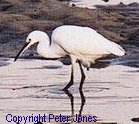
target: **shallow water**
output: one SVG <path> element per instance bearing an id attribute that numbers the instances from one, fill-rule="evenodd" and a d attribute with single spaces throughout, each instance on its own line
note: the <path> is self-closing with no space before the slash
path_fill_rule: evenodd
<path id="1" fill-rule="evenodd" d="M 83 8 L 94 9 L 97 7 L 95 6 L 104 6 L 113 5 L 117 5 L 121 3 L 121 2 L 126 5 L 136 2 L 137 3 L 139 3 L 139 1 L 137 0 L 110 0 L 107 2 L 106 2 L 102 0 L 73 0 L 68 4 L 71 6 L 75 5 L 75 6 Z"/>
<path id="2" fill-rule="evenodd" d="M 97 116 L 98 121 L 107 122 L 116 122 L 119 124 L 134 124 L 131 120 L 132 118 L 139 117 L 139 80 L 139 69 L 137 68 L 120 65 L 110 65 L 109 67 L 100 69 L 90 69 L 90 71 L 85 71 L 87 77 L 85 81 L 82 94 L 78 89 L 80 80 L 80 73 L 77 65 L 75 75 L 75 83 L 70 89 L 68 93 L 63 92 L 62 89 L 67 83 L 69 81 L 70 73 L 70 66 L 66 66 L 57 61 L 53 61 L 39 60 L 34 59 L 30 60 L 20 59 L 17 62 L 13 63 L 13 59 L 7 58 L 7 59 L 1 57 L 0 62 L 4 64 L 0 68 L 0 121 L 6 124 L 10 124 L 5 118 L 8 113 L 15 115 L 30 115 L 45 114 L 47 115 L 51 113 L 57 115 L 61 114 L 64 115 L 69 115 L 73 114 L 73 109 L 75 114 L 79 114 L 79 110 L 83 115 Z M 86 101 L 84 106 L 83 103 L 83 95 Z M 70 103 L 73 102 L 73 104 Z"/>

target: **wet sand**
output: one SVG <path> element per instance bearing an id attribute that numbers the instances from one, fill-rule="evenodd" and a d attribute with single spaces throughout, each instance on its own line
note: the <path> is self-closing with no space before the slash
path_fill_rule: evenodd
<path id="1" fill-rule="evenodd" d="M 0 62 L 7 63 L 0 67 L 0 111 L 1 115 L 0 118 L 0 122 L 3 122 L 5 124 L 10 124 L 5 120 L 5 116 L 9 113 L 16 115 L 46 114 L 47 115 L 51 113 L 57 115 L 61 114 L 70 116 L 72 113 L 71 104 L 71 100 L 69 96 L 60 90 L 66 85 L 69 80 L 70 74 L 70 66 L 66 66 L 58 61 L 51 61 L 32 59 L 31 60 L 25 59 L 20 59 L 14 63 L 12 58 L 0 58 Z M 85 71 L 87 77 L 84 84 L 83 91 L 84 96 L 86 100 L 84 107 L 83 105 L 82 115 L 86 115 L 97 116 L 98 122 L 116 122 L 119 124 L 135 124 L 130 119 L 139 117 L 139 82 L 139 69 L 122 65 L 111 65 L 105 68 L 99 69 L 90 69 L 90 71 Z M 69 91 L 74 98 L 74 114 L 78 114 L 81 109 L 82 102 L 81 95 L 78 89 L 80 80 L 80 73 L 77 65 L 75 75 L 75 84 L 71 87 Z"/>

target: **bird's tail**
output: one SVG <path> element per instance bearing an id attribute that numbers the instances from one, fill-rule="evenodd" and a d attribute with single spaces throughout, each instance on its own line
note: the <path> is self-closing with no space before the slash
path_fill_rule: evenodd
<path id="1" fill-rule="evenodd" d="M 110 48 L 110 52 L 115 55 L 120 56 L 126 55 L 125 54 L 126 52 L 125 51 L 121 46 L 115 43 L 112 43 Z"/>

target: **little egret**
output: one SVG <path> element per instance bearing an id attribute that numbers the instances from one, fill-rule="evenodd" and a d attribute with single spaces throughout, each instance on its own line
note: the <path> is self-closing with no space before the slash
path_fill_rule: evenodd
<path id="1" fill-rule="evenodd" d="M 89 68 L 91 65 L 91 63 L 95 63 L 95 60 L 110 54 L 113 54 L 117 56 L 122 56 L 125 54 L 125 50 L 122 47 L 115 43 L 110 41 L 94 30 L 92 28 L 79 26 L 69 25 L 64 25 L 59 27 L 58 27 L 53 31 L 51 37 L 51 41 L 48 36 L 45 32 L 44 32 L 36 30 L 32 32 L 27 36 L 25 44 L 23 47 L 16 56 L 14 61 L 16 61 L 20 55 L 22 53 L 28 48 L 32 45 L 38 42 L 37 50 L 38 54 L 46 58 L 56 59 L 57 58 L 61 58 L 67 55 L 70 57 L 72 66 L 71 67 L 71 77 L 69 83 L 65 86 L 63 90 L 67 90 L 74 82 L 74 72 L 75 64 L 78 63 L 81 71 L 81 82 L 79 88 L 81 91 L 85 77 L 84 71 L 82 66 Z"/>

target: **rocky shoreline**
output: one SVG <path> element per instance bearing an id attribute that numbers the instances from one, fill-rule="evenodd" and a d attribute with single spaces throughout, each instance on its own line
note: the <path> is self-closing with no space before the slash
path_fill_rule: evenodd
<path id="1" fill-rule="evenodd" d="M 9 57 L 14 57 L 19 50 L 22 46 L 28 33 L 34 30 L 41 30 L 46 32 L 51 35 L 52 30 L 58 26 L 66 24 L 71 24 L 76 25 L 87 26 L 91 27 L 96 30 L 110 40 L 118 43 L 122 45 L 126 49 L 128 54 L 124 59 L 130 58 L 132 54 L 138 56 L 139 49 L 138 51 L 139 43 L 139 10 L 139 4 L 134 3 L 127 5 L 119 5 L 113 6 L 101 7 L 95 10 L 86 9 L 74 7 L 70 7 L 64 2 L 53 0 L 24 0 L 25 1 L 19 0 L 14 1 L 10 0 L 2 0 L 0 6 L 0 56 Z M 37 56 L 33 46 L 29 51 L 24 54 L 25 57 L 30 55 Z M 135 59 L 139 58 L 134 56 Z"/>

